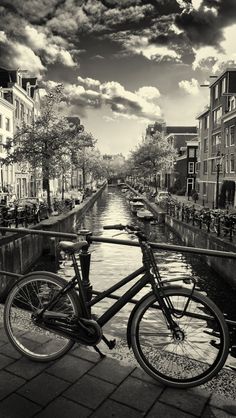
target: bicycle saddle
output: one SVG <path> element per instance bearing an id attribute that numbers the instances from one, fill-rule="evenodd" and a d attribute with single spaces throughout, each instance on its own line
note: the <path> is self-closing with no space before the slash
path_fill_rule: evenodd
<path id="1" fill-rule="evenodd" d="M 66 252 L 70 253 L 74 253 L 80 251 L 83 247 L 88 246 L 88 242 L 86 241 L 79 241 L 75 242 L 67 241 L 61 241 L 59 244 L 59 249 L 60 249 Z"/>

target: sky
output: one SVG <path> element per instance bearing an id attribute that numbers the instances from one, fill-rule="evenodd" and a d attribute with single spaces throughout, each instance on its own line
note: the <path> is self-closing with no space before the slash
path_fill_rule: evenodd
<path id="1" fill-rule="evenodd" d="M 236 0 L 23 0 L 0 0 L 0 65 L 6 68 L 27 70 L 29 75 L 37 76 L 41 89 L 48 89 L 59 83 L 64 85 L 64 99 L 60 110 L 66 115 L 79 116 L 86 131 L 91 132 L 97 140 L 97 145 L 101 152 L 110 154 L 121 153 L 126 155 L 140 142 L 148 124 L 163 120 L 169 125 L 197 125 L 196 116 L 209 104 L 209 88 L 199 86 L 211 82 L 210 76 L 221 74 L 225 68 L 236 66 Z"/>

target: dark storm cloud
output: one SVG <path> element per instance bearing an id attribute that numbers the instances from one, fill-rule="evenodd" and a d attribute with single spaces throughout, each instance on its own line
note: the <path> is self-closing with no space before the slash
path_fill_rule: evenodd
<path id="1" fill-rule="evenodd" d="M 194 45 L 218 45 L 223 38 L 222 28 L 223 29 L 236 21 L 236 0 L 204 0 L 198 10 L 190 9 L 186 9 L 180 14 L 176 15 L 175 22 L 178 27 L 179 28 L 184 31 L 189 41 Z"/>
<path id="2" fill-rule="evenodd" d="M 24 19 L 29 22 L 37 24 L 43 24 L 47 22 L 54 14 L 59 6 L 63 5 L 66 0 L 23 0 L 25 1 L 19 0 L 14 0 L 14 2 L 11 0 L 1 0 L 1 6 L 5 8 L 9 12 Z"/>
<path id="3" fill-rule="evenodd" d="M 33 56 L 34 68 L 45 72 L 48 66 L 60 64 L 68 68 L 79 67 L 80 60 L 100 59 L 104 58 L 104 62 L 111 57 L 125 57 L 131 55 L 140 55 L 154 61 L 168 60 L 189 63 L 193 60 L 193 48 L 204 45 L 219 45 L 223 35 L 223 29 L 235 21 L 236 7 L 236 0 L 203 0 L 201 5 L 197 10 L 190 6 L 190 0 L 43 0 L 14 0 L 2 0 L 0 9 L 1 13 L 0 28 L 7 37 L 7 48 L 1 44 L 2 54 L 2 65 L 9 65 L 13 56 L 15 65 L 22 66 L 24 51 L 26 57 L 25 66 L 30 65 L 30 57 Z M 174 22 L 181 33 L 172 26 Z M 82 50 L 84 54 L 81 59 Z"/>

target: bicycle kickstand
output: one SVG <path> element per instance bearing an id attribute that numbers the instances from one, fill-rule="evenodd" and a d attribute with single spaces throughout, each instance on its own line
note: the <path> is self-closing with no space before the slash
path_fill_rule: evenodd
<path id="1" fill-rule="evenodd" d="M 106 356 L 107 355 L 103 354 L 97 346 L 93 346 L 94 350 L 99 354 L 101 358 L 105 358 Z"/>

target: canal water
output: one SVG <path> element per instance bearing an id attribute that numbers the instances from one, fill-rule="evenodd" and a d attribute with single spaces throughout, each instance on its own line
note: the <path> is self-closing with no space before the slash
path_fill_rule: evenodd
<path id="1" fill-rule="evenodd" d="M 231 318 L 236 319 L 236 292 L 224 280 L 211 269 L 197 255 L 188 255 L 169 251 L 157 250 L 155 255 L 161 275 L 165 279 L 173 279 L 178 278 L 187 279 L 192 277 L 196 279 L 198 288 L 206 294 Z M 128 235 L 112 230 L 104 231 L 102 226 L 117 223 L 138 223 L 145 231 L 151 241 L 182 245 L 180 240 L 166 225 L 154 225 L 147 222 L 138 222 L 137 218 L 131 212 L 129 202 L 121 191 L 116 188 L 107 188 L 93 206 L 84 217 L 82 223 L 78 225 L 78 229 L 84 228 L 90 230 L 95 235 L 110 237 L 116 237 L 120 239 L 131 239 Z M 91 267 L 90 280 L 95 290 L 104 290 L 141 266 L 141 254 L 139 248 L 101 243 L 94 243 L 91 247 Z M 133 305 L 129 304 L 120 311 L 106 326 L 104 334 L 118 339 L 118 348 L 115 355 L 120 358 L 127 356 L 128 349 L 126 342 L 126 328 L 128 317 Z M 73 270 L 70 260 L 55 262 L 47 256 L 43 256 L 34 267 L 34 270 L 48 270 L 56 272 L 62 277 L 68 280 L 73 276 Z M 99 303 L 94 309 L 94 313 L 99 315 L 115 301 L 108 299 Z M 129 285 L 115 292 L 120 295 Z M 235 366 L 235 359 L 230 358 L 229 363 Z M 148 290 L 142 290 L 140 296 Z"/>

